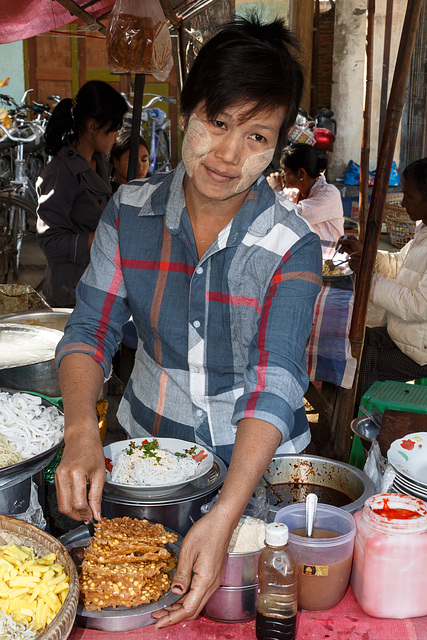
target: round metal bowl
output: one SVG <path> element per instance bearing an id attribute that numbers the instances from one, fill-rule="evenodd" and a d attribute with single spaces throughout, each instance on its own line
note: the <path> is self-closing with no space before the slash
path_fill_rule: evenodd
<path id="1" fill-rule="evenodd" d="M 364 472 L 353 466 L 342 462 L 318 456 L 302 455 L 282 455 L 273 458 L 266 473 L 266 478 L 283 499 L 280 501 L 267 487 L 267 493 L 270 504 L 270 511 L 276 512 L 289 504 L 305 502 L 308 493 L 317 493 L 319 502 L 339 507 L 349 512 L 353 513 L 362 508 L 366 499 L 375 493 L 375 488 L 373 482 Z"/>
<path id="2" fill-rule="evenodd" d="M 193 523 L 201 517 L 201 506 L 209 502 L 221 487 L 225 479 L 227 469 L 225 463 L 214 453 L 214 464 L 210 471 L 200 478 L 186 485 L 178 491 L 170 495 L 162 497 L 142 498 L 135 497 L 114 489 L 110 486 L 105 486 L 103 494 L 101 507 L 103 516 L 110 518 L 126 516 L 133 518 L 146 519 L 152 522 L 158 522 L 184 536 L 191 527 Z"/>
<path id="3" fill-rule="evenodd" d="M 256 615 L 256 605 L 258 584 L 244 587 L 233 587 L 221 586 L 217 588 L 208 601 L 203 609 L 202 614 L 206 617 L 216 621 L 228 623 L 235 623 L 249 621 L 255 619 Z"/>

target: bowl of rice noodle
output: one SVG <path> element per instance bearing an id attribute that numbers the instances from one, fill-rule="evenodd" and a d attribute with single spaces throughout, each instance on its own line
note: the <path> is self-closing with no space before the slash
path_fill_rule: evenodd
<path id="1" fill-rule="evenodd" d="M 0 489 L 17 476 L 26 475 L 33 475 L 48 465 L 55 455 L 58 449 L 63 443 L 64 420 L 62 411 L 54 404 L 38 395 L 0 388 Z"/>

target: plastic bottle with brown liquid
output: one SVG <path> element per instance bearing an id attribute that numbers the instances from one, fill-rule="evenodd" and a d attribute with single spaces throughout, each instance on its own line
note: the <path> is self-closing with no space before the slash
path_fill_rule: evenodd
<path id="1" fill-rule="evenodd" d="M 288 546 L 289 531 L 286 525 L 277 522 L 266 525 L 265 546 L 260 555 L 258 565 L 258 590 L 256 624 L 256 636 L 258 640 L 294 640 L 296 636 L 297 608 L 297 589 L 296 566 L 294 558 Z"/>

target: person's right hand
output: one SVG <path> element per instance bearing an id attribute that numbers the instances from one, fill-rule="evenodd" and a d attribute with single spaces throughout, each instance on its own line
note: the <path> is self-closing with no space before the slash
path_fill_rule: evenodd
<path id="1" fill-rule="evenodd" d="M 341 246 L 338 251 L 338 253 L 345 253 L 349 255 L 349 261 L 348 263 L 351 270 L 357 275 L 358 275 L 360 268 L 363 245 L 357 238 L 351 237 L 346 237 L 342 236 L 338 241 L 337 246 L 341 244 Z"/>
<path id="2" fill-rule="evenodd" d="M 362 253 L 363 245 L 358 239 L 354 237 L 349 237 L 343 236 L 338 239 L 337 246 L 341 245 L 337 253 L 346 253 L 350 255 L 356 252 Z"/>
<path id="3" fill-rule="evenodd" d="M 98 427 L 85 432 L 84 440 L 78 437 L 78 429 L 72 437 L 67 437 L 61 461 L 55 473 L 55 483 L 57 495 L 58 508 L 60 512 L 77 521 L 91 522 L 93 519 L 100 520 L 101 516 L 101 500 L 105 477 L 105 460 Z M 89 496 L 86 492 L 89 484 Z"/>
<path id="4" fill-rule="evenodd" d="M 273 173 L 272 173 L 266 178 L 269 185 L 274 191 L 279 191 L 283 190 L 284 186 L 284 183 L 283 178 L 280 172 L 275 172 Z"/>

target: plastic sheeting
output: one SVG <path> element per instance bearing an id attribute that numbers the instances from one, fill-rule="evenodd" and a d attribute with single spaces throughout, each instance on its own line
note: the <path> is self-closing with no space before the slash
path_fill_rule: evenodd
<path id="1" fill-rule="evenodd" d="M 2 0 L 1 4 L 0 31 L 0 44 L 15 42 L 41 34 L 73 22 L 81 22 L 64 7 L 54 0 Z M 78 5 L 95 18 L 103 15 L 109 11 L 114 4 L 114 0 L 98 0 L 85 9 L 86 0 L 75 0 Z"/>

